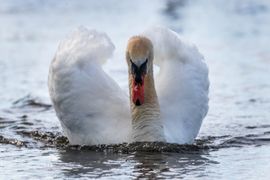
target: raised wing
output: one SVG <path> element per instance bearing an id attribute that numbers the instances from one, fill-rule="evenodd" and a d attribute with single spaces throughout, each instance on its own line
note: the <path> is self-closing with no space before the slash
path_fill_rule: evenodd
<path id="1" fill-rule="evenodd" d="M 103 70 L 101 65 L 113 54 L 114 46 L 106 34 L 80 27 L 61 43 L 51 64 L 50 68 L 48 84 L 51 98 L 57 115 L 60 121 L 64 131 L 72 144 L 104 144 L 126 142 L 128 141 L 131 125 L 131 121 L 128 102 L 128 97 L 121 89 L 115 81 L 107 74 Z"/>
<path id="2" fill-rule="evenodd" d="M 160 67 L 160 71 L 156 78 L 156 88 L 161 109 L 161 116 L 163 123 L 165 132 L 166 140 L 173 143 L 192 143 L 199 131 L 203 119 L 206 115 L 208 110 L 208 92 L 209 86 L 208 73 L 208 69 L 205 63 L 202 55 L 198 52 L 197 48 L 181 41 L 178 35 L 174 32 L 168 29 L 160 27 L 156 27 L 148 30 L 143 34 L 151 40 L 154 46 L 154 63 Z"/>

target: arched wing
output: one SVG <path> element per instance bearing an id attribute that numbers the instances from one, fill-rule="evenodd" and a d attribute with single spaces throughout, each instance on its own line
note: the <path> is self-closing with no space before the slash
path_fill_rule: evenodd
<path id="1" fill-rule="evenodd" d="M 183 143 L 192 143 L 199 131 L 203 119 L 206 115 L 208 110 L 208 92 L 209 86 L 208 73 L 208 69 L 205 63 L 202 55 L 198 52 L 197 48 L 181 41 L 178 35 L 174 32 L 166 28 L 156 27 L 145 32 L 144 35 L 150 39 L 154 46 L 154 62 L 160 67 L 160 71 L 156 78 L 156 88 L 161 109 L 161 116 L 163 123 L 166 138 L 168 142 L 185 144 Z"/>
<path id="2" fill-rule="evenodd" d="M 131 122 L 128 103 L 128 97 L 111 77 L 102 70 L 102 65 L 113 54 L 114 46 L 106 34 L 91 30 L 81 27 L 73 33 L 61 43 L 51 64 L 48 83 L 49 91 L 56 113 L 67 136 L 72 144 L 102 144 L 127 142 L 130 132 Z"/>

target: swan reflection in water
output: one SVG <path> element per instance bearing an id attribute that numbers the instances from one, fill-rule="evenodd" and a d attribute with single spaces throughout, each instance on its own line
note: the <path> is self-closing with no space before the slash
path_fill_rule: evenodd
<path id="1" fill-rule="evenodd" d="M 142 152 L 135 152 L 131 154 L 123 154 L 100 152 L 69 150 L 59 151 L 59 159 L 57 166 L 63 167 L 61 170 L 65 177 L 88 177 L 97 178 L 102 177 L 119 178 L 119 175 L 124 178 L 155 178 L 164 177 L 178 178 L 185 177 L 185 175 L 192 173 L 196 178 L 196 174 L 201 176 L 205 171 L 208 165 L 219 163 L 206 158 L 208 151 L 186 153 L 182 154 L 172 153 L 164 153 Z M 70 163 L 72 166 L 69 167 Z"/>

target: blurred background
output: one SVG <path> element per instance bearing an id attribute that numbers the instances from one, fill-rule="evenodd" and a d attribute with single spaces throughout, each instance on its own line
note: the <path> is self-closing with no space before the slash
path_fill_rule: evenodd
<path id="1" fill-rule="evenodd" d="M 59 125 L 52 108 L 47 89 L 47 80 L 49 65 L 60 41 L 80 25 L 106 32 L 112 40 L 116 47 L 114 57 L 104 66 L 105 70 L 115 78 L 124 89 L 127 85 L 126 65 L 124 55 L 126 43 L 129 37 L 140 33 L 149 27 L 155 25 L 161 25 L 166 26 L 179 33 L 182 38 L 195 44 L 204 56 L 210 71 L 210 109 L 201 129 L 199 138 L 212 136 L 217 137 L 223 136 L 231 138 L 239 148 L 232 148 L 215 151 L 202 155 L 206 159 L 200 159 L 198 163 L 192 164 L 177 166 L 183 159 L 177 155 L 175 167 L 173 177 L 201 177 L 208 176 L 213 178 L 230 177 L 269 178 L 270 140 L 270 41 L 270 2 L 266 0 L 219 0 L 215 1 L 207 0 L 157 0 L 153 1 L 141 0 L 134 1 L 120 0 L 101 0 L 97 1 L 69 0 L 23 0 L 0 0 L 0 128 L 0 135 L 26 140 L 15 132 L 20 128 L 33 130 L 52 131 L 60 132 Z M 53 175 L 61 177 L 63 163 L 66 165 L 61 157 L 67 157 L 56 150 L 47 150 L 44 156 L 44 150 L 33 151 L 28 149 L 21 150 L 8 146 L 0 144 L 1 155 L 0 168 L 6 170 L 4 175 L 9 176 L 18 170 L 16 177 L 33 177 L 34 172 L 28 173 L 33 167 L 44 166 L 40 172 L 51 174 L 50 170 L 59 169 Z M 134 174 L 132 161 L 124 171 L 130 172 L 132 178 Z M 47 109 L 34 106 L 28 102 L 36 102 L 47 105 Z M 14 157 L 20 157 L 21 161 L 13 162 Z M 229 139 L 222 139 L 213 143 L 225 142 Z M 102 161 L 99 168 L 105 167 L 106 163 Z M 17 166 L 21 163 L 26 164 L 24 168 Z M 26 121 L 21 120 L 23 115 L 27 116 Z M 34 163 L 33 158 L 42 157 Z M 73 176 L 80 177 L 80 173 Z M 86 174 L 95 171 L 83 172 Z M 112 160 L 117 163 L 119 159 Z M 70 162 L 77 164 L 76 160 Z M 49 167 L 42 165 L 48 163 Z M 113 170 L 108 173 L 113 175 Z"/>

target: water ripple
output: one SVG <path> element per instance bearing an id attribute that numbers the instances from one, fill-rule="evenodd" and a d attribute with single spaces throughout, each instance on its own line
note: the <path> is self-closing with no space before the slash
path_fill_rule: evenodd
<path id="1" fill-rule="evenodd" d="M 0 143 L 5 144 L 10 144 L 18 146 L 22 146 L 31 148 L 36 147 L 36 148 L 53 147 L 60 149 L 86 151 L 121 153 L 125 153 L 126 154 L 136 152 L 160 152 L 183 153 L 195 153 L 224 148 L 236 147 L 253 146 L 270 145 L 270 137 L 264 137 L 269 134 L 268 132 L 261 134 L 250 134 L 243 136 L 236 137 L 232 137 L 228 135 L 224 136 L 209 136 L 198 139 L 193 144 L 189 145 L 188 144 L 182 145 L 173 143 L 157 142 L 139 142 L 129 143 L 113 144 L 105 145 L 105 144 L 89 146 L 85 145 L 70 145 L 68 139 L 60 133 L 34 131 L 18 130 L 17 133 L 23 137 L 28 138 L 29 142 L 27 141 L 21 141 L 14 139 L 10 139 L 0 136 Z"/>

